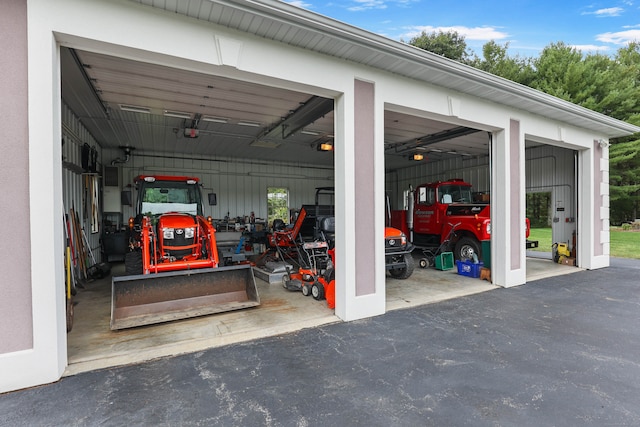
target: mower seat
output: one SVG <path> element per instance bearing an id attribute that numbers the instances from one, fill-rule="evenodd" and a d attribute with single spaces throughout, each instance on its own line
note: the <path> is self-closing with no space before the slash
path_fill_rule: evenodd
<path id="1" fill-rule="evenodd" d="M 273 222 L 273 230 L 276 231 L 281 231 L 285 229 L 285 224 L 283 220 L 281 219 L 274 219 Z"/>
<path id="2" fill-rule="evenodd" d="M 332 248 L 334 247 L 335 237 L 335 217 L 331 216 L 332 217 L 323 217 L 319 219 L 319 227 L 321 232 L 325 239 L 329 243 L 329 247 Z"/>

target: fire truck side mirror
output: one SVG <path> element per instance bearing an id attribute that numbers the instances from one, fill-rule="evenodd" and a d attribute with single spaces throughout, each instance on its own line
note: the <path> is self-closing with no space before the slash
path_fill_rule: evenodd
<path id="1" fill-rule="evenodd" d="M 217 197 L 216 193 L 208 193 L 208 203 L 210 206 L 214 206 L 217 205 Z"/>

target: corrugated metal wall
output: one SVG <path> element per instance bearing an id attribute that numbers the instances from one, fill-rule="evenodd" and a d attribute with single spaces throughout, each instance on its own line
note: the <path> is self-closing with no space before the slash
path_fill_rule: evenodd
<path id="1" fill-rule="evenodd" d="M 217 206 L 209 206 L 205 203 L 205 214 L 219 220 L 227 216 L 231 218 L 249 216 L 253 211 L 257 218 L 267 219 L 267 187 L 286 187 L 289 192 L 289 208 L 300 208 L 302 204 L 314 204 L 316 187 L 334 186 L 333 169 L 328 167 L 308 166 L 298 166 L 223 159 L 199 159 L 175 156 L 145 155 L 134 151 L 128 162 L 113 164 L 119 167 L 122 188 L 133 183 L 133 178 L 141 174 L 192 175 L 200 178 L 203 186 L 203 195 L 213 192 L 217 194 Z M 134 214 L 133 207 L 121 205 L 124 221 Z M 123 153 L 111 152 L 110 160 L 124 159 Z"/>
<path id="2" fill-rule="evenodd" d="M 460 178 L 472 184 L 475 192 L 490 192 L 490 184 L 489 155 L 476 157 L 458 157 L 439 160 L 432 160 L 425 162 L 419 162 L 414 166 L 410 166 L 404 169 L 394 171 L 386 173 L 386 189 L 390 199 L 392 209 L 402 209 L 404 205 L 403 195 L 410 185 L 414 188 L 419 184 L 456 178 Z"/>
<path id="3" fill-rule="evenodd" d="M 94 257 L 97 262 L 101 262 L 100 239 L 100 232 L 92 233 L 90 192 L 85 188 L 87 176 L 94 175 L 85 173 L 82 166 L 82 148 L 85 143 L 97 151 L 98 166 L 102 159 L 100 147 L 92 136 L 68 107 L 62 104 L 62 148 L 63 158 L 62 179 L 65 213 L 69 214 L 72 208 L 76 212 Z M 94 260 L 90 259 L 88 265 L 92 265 Z"/>

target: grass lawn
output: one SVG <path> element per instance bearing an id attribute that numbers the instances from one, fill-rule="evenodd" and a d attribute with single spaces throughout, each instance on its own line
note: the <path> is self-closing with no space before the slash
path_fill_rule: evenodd
<path id="1" fill-rule="evenodd" d="M 611 240 L 610 247 L 611 256 L 616 257 L 640 259 L 640 232 L 636 231 L 625 231 L 617 227 L 612 227 L 610 231 L 610 236 Z M 545 252 L 552 252 L 552 235 L 551 228 L 532 228 L 530 234 L 529 240 L 537 240 L 539 243 L 539 247 L 531 250 Z"/>

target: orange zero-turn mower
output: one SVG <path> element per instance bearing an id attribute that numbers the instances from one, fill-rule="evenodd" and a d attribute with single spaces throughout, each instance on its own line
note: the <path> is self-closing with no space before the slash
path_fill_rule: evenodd
<path id="1" fill-rule="evenodd" d="M 283 239 L 275 245 L 279 258 L 294 265 L 294 269 L 288 268 L 283 279 L 283 288 L 293 291 L 301 291 L 306 296 L 311 295 L 317 300 L 326 300 L 330 309 L 335 307 L 334 255 L 334 249 L 329 249 L 329 242 L 323 238 L 311 241 L 304 241 L 299 235 L 295 240 L 292 235 L 288 234 L 289 239 L 286 243 Z"/>

